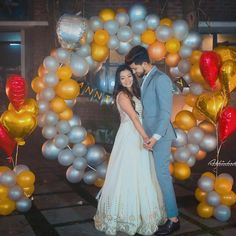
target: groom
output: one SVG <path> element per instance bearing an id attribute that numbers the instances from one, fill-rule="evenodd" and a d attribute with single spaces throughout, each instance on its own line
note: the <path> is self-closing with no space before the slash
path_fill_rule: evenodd
<path id="1" fill-rule="evenodd" d="M 150 138 L 148 143 L 144 144 L 147 149 L 153 149 L 153 153 L 155 161 L 157 177 L 162 191 L 168 218 L 166 220 L 165 224 L 159 227 L 159 228 L 155 235 L 169 235 L 180 228 L 180 224 L 178 218 L 178 212 L 175 195 L 173 187 L 172 178 L 169 171 L 170 155 L 170 151 L 172 140 L 176 137 L 175 132 L 170 120 L 172 109 L 172 84 L 170 78 L 150 63 L 150 61 L 147 50 L 141 46 L 134 46 L 125 58 L 125 62 L 130 66 L 134 73 L 138 78 L 143 79 L 141 87 L 141 98 L 143 106 L 143 122 L 144 128 Z"/>

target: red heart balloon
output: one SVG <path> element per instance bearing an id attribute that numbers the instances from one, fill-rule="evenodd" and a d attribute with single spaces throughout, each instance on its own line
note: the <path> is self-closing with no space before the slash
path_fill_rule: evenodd
<path id="1" fill-rule="evenodd" d="M 8 157 L 12 156 L 12 154 L 16 145 L 16 141 L 12 138 L 10 136 L 6 128 L 1 124 L 0 125 L 0 149 L 1 149 L 5 152 Z"/>
<path id="2" fill-rule="evenodd" d="M 222 142 L 235 131 L 236 131 L 236 109 L 235 109 L 231 107 L 225 107 L 222 111 L 219 118 L 219 137 L 221 142 Z"/>
<path id="3" fill-rule="evenodd" d="M 204 52 L 203 52 L 200 58 L 200 69 L 202 74 L 204 78 L 211 88 L 216 88 L 216 84 L 215 83 L 217 79 L 219 72 L 221 64 L 221 60 L 219 55 L 216 53 L 212 51 L 206 51 Z"/>
<path id="4" fill-rule="evenodd" d="M 27 87 L 25 79 L 19 75 L 12 75 L 7 79 L 6 86 L 6 93 L 10 101 L 16 110 L 18 111 L 24 103 L 25 100 L 27 95 Z"/>

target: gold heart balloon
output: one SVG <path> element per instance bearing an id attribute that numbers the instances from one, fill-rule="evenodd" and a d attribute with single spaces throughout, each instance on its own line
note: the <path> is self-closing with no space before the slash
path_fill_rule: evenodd
<path id="1" fill-rule="evenodd" d="M 227 104 L 228 100 L 226 96 L 223 95 L 223 93 L 219 93 L 205 93 L 199 96 L 197 100 L 195 105 L 199 111 L 205 115 L 211 122 L 216 123 L 218 119 L 219 114 L 223 107 Z"/>
<path id="2" fill-rule="evenodd" d="M 18 113 L 12 110 L 8 110 L 3 113 L 1 117 L 1 121 L 2 123 L 6 128 L 12 137 L 17 141 L 18 145 L 24 145 L 25 143 L 24 138 L 30 134 L 35 128 L 37 124 L 36 116 L 29 112 L 26 112 Z"/>
<path id="3" fill-rule="evenodd" d="M 21 114 L 25 112 L 29 112 L 36 116 L 37 116 L 38 112 L 38 107 L 37 103 L 34 99 L 30 98 L 31 99 L 26 99 L 26 100 L 20 109 L 21 110 L 16 111 L 14 107 L 10 102 L 8 108 L 9 111 L 13 111 L 19 114 Z"/>
<path id="4" fill-rule="evenodd" d="M 214 50 L 221 58 L 222 62 L 224 62 L 228 60 L 231 60 L 236 61 L 236 52 L 228 47 L 222 46 L 220 47 L 214 48 L 213 52 Z"/>

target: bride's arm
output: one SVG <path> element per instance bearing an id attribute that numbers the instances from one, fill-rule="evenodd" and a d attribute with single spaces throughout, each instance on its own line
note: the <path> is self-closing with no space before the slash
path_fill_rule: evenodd
<path id="1" fill-rule="evenodd" d="M 126 94 L 122 93 L 121 92 L 117 98 L 117 101 L 122 110 L 129 116 L 133 123 L 135 127 L 143 139 L 145 143 L 149 138 L 144 129 L 141 123 L 137 114 L 132 105 L 130 100 Z"/>

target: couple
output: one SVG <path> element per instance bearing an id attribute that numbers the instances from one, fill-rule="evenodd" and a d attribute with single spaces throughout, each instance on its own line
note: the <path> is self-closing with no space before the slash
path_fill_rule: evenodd
<path id="1" fill-rule="evenodd" d="M 169 235 L 180 227 L 176 202 L 172 181 L 169 171 L 170 153 L 171 142 L 175 137 L 175 133 L 170 120 L 172 108 L 172 83 L 168 76 L 160 71 L 154 66 L 150 62 L 147 50 L 141 46 L 135 46 L 128 54 L 125 59 L 126 65 L 119 66 L 116 72 L 116 78 L 114 92 L 114 98 L 120 115 L 121 121 L 111 154 L 105 181 L 101 193 L 96 214 L 94 218 L 95 222 L 95 226 L 99 231 L 103 231 L 109 235 L 116 235 L 117 231 L 121 231 L 131 235 L 139 234 L 144 235 Z M 140 89 L 135 75 L 141 79 L 143 78 L 143 82 Z"/>

